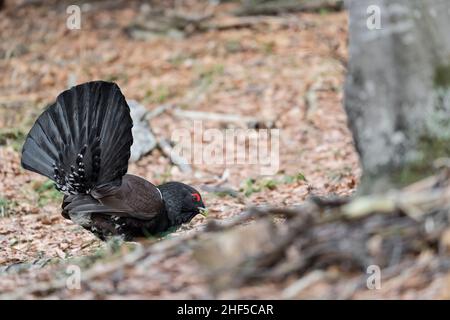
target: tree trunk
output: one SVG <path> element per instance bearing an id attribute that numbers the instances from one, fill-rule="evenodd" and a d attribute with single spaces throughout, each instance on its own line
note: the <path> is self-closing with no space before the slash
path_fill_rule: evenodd
<path id="1" fill-rule="evenodd" d="M 345 107 L 363 169 L 361 193 L 377 192 L 401 186 L 432 174 L 434 160 L 441 157 L 449 157 L 450 151 L 450 0 L 354 0 L 350 3 L 349 52 L 349 67 L 345 91 L 346 96 Z M 381 18 L 379 28 L 376 23 L 377 7 Z"/>

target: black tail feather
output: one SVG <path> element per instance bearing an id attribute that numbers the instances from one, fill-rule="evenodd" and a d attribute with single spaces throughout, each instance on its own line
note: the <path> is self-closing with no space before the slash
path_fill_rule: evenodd
<path id="1" fill-rule="evenodd" d="M 130 148 L 133 141 L 131 132 L 132 122 L 128 106 L 117 84 L 100 81 L 95 81 L 79 85 L 63 92 L 58 96 L 56 102 L 41 114 L 27 136 L 22 152 L 22 166 L 26 169 L 39 173 L 55 181 L 57 188 L 67 194 L 88 193 L 95 186 L 108 184 L 120 185 L 122 176 L 126 173 L 130 154 Z"/>

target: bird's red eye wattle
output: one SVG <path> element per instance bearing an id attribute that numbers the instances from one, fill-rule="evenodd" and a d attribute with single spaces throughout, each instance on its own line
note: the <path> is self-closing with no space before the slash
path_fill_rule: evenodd
<path id="1" fill-rule="evenodd" d="M 197 193 L 193 193 L 192 195 L 194 200 L 197 202 L 199 202 L 201 199 L 200 195 Z"/>

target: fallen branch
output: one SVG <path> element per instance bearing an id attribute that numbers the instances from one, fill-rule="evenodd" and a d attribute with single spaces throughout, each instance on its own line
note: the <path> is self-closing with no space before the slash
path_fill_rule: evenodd
<path id="1" fill-rule="evenodd" d="M 239 215 L 226 220 L 219 221 L 215 220 L 210 220 L 206 226 L 206 231 L 214 232 L 227 230 L 247 222 L 252 219 L 259 219 L 267 217 L 283 217 L 290 218 L 297 217 L 300 215 L 304 216 L 309 213 L 312 207 L 308 204 L 302 207 L 292 208 L 285 208 L 263 207 L 252 207 L 245 211 Z"/>
<path id="2" fill-rule="evenodd" d="M 46 266 L 50 262 L 54 260 L 55 259 L 49 258 L 45 258 L 41 259 L 38 259 L 30 263 L 17 263 L 4 266 L 0 266 L 0 276 L 9 273 L 17 272 L 18 273 L 22 271 L 27 270 L 40 269 Z"/>
<path id="3" fill-rule="evenodd" d="M 159 106 L 150 111 L 149 111 L 144 114 L 144 119 L 148 121 L 153 119 L 162 114 L 168 110 L 169 110 L 175 107 L 172 105 L 162 105 L 160 106 Z"/>
<path id="4" fill-rule="evenodd" d="M 124 31 L 132 38 L 141 39 L 145 40 L 157 36 L 169 36 L 174 33 L 179 35 L 177 36 L 189 35 L 195 32 L 205 30 L 205 23 L 213 17 L 213 13 L 208 13 L 197 15 L 174 10 L 153 10 L 148 7 L 143 7 L 145 8 L 130 25 L 126 27 Z"/>
<path id="5" fill-rule="evenodd" d="M 251 207 L 238 216 L 220 221 L 214 221 L 178 236 L 137 246 L 134 250 L 107 263 L 98 261 L 83 272 L 83 285 L 95 287 L 95 281 L 105 277 L 113 279 L 115 274 L 129 268 L 141 268 L 145 270 L 158 263 L 172 257 L 191 252 L 200 264 L 213 293 L 257 282 L 285 280 L 289 276 L 296 275 L 299 279 L 284 290 L 284 298 L 294 298 L 305 293 L 307 288 L 323 281 L 329 281 L 336 276 L 328 272 L 330 266 L 336 266 L 338 270 L 363 272 L 364 276 L 356 276 L 344 286 L 340 282 L 339 289 L 328 294 L 330 298 L 346 298 L 353 297 L 355 290 L 361 289 L 366 283 L 366 269 L 368 265 L 377 265 L 382 268 L 384 281 L 403 281 L 394 279 L 408 270 L 409 275 L 424 274 L 425 279 L 431 274 L 450 271 L 450 259 L 445 254 L 450 246 L 445 235 L 450 232 L 448 211 L 450 183 L 447 171 L 440 175 L 426 179 L 403 189 L 383 195 L 369 196 L 353 199 L 311 198 L 302 205 L 289 208 Z M 64 276 L 55 281 L 39 283 L 27 288 L 19 288 L 12 294 L 0 295 L 4 299 L 19 298 L 48 294 L 67 289 Z M 414 207 L 413 214 L 406 212 L 410 207 Z M 390 205 L 379 205 L 386 202 Z"/>
<path id="6" fill-rule="evenodd" d="M 237 15 L 275 15 L 284 13 L 301 12 L 316 12 L 322 10 L 327 10 L 338 11 L 343 9 L 343 0 L 276 0 L 270 1 L 252 0 L 244 1 L 243 6 L 234 13 Z"/>
<path id="7" fill-rule="evenodd" d="M 252 117 L 245 116 L 234 114 L 228 114 L 207 112 L 197 111 L 193 111 L 178 109 L 174 109 L 173 113 L 176 117 L 193 120 L 197 120 L 214 121 L 222 123 L 229 123 L 244 124 L 255 123 L 259 122 L 259 119 Z"/>
<path id="8" fill-rule="evenodd" d="M 292 25 L 298 24 L 299 20 L 295 18 L 283 17 L 261 16 L 256 17 L 254 16 L 242 16 L 240 17 L 227 17 L 226 19 L 218 20 L 213 20 L 205 25 L 204 29 L 211 30 L 216 30 L 223 31 L 233 29 L 254 28 L 258 27 L 259 28 L 275 27 L 276 28 L 286 28 Z"/>
<path id="9" fill-rule="evenodd" d="M 172 163 L 178 166 L 183 173 L 188 173 L 192 172 L 192 168 L 188 163 L 187 159 L 186 159 L 182 157 L 177 153 L 174 150 L 170 144 L 169 141 L 163 138 L 159 138 L 161 139 L 158 139 L 158 145 L 161 151 L 170 159 Z"/>
<path id="10" fill-rule="evenodd" d="M 305 95 L 305 104 L 306 108 L 305 113 L 305 117 L 307 121 L 312 122 L 313 115 L 319 110 L 317 94 L 317 91 L 321 88 L 322 84 L 322 80 L 319 76 L 319 79 L 313 82 L 309 87 Z"/>
<path id="11" fill-rule="evenodd" d="M 364 271 L 368 265 L 377 265 L 383 268 L 398 265 L 404 258 L 418 255 L 424 250 L 430 250 L 442 246 L 444 232 L 449 231 L 449 217 L 447 213 L 450 202 L 450 183 L 440 175 L 426 180 L 401 190 L 381 195 L 361 197 L 351 201 L 319 200 L 307 201 L 304 206 L 287 209 L 265 208 L 250 209 L 238 217 L 225 223 L 210 225 L 206 230 L 223 232 L 223 236 L 216 236 L 207 241 L 201 250 L 200 261 L 204 266 L 213 290 L 222 290 L 231 287 L 239 287 L 251 282 L 283 279 L 292 274 L 303 275 L 314 270 L 321 269 L 334 265 L 349 271 Z M 287 217 L 287 221 L 269 227 L 265 224 L 249 224 L 249 231 L 244 227 L 234 230 L 238 226 L 251 219 L 268 222 L 280 214 Z M 262 239 L 251 239 L 247 234 L 270 234 Z M 242 242 L 235 240 L 246 237 L 251 244 L 246 244 L 249 248 L 242 247 Z M 295 252 L 295 258 L 289 257 L 288 252 Z M 238 251 L 245 251 L 241 256 L 235 256 Z M 217 256 L 216 252 L 221 252 L 222 256 Z M 233 248 L 231 243 L 239 247 Z M 228 277 L 222 273 L 229 273 Z"/>
<path id="12" fill-rule="evenodd" d="M 81 285 L 89 286 L 89 282 L 100 277 L 105 277 L 119 270 L 129 267 L 133 267 L 138 265 L 147 267 L 171 255 L 177 254 L 185 250 L 187 242 L 198 237 L 199 233 L 188 233 L 174 238 L 156 242 L 145 246 L 136 242 L 134 250 L 113 260 L 112 262 L 106 263 L 99 262 L 83 271 L 82 281 Z M 19 288 L 11 293 L 0 294 L 0 299 L 16 299 L 29 297 L 35 295 L 41 295 L 63 290 L 67 289 L 67 277 L 61 277 L 56 280 L 48 282 L 39 282 L 27 287 Z M 68 264 L 78 264 L 75 262 L 71 262 L 67 261 Z"/>

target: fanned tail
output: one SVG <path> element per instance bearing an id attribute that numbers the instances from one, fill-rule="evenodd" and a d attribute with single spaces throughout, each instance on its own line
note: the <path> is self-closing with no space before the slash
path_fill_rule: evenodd
<path id="1" fill-rule="evenodd" d="M 116 84 L 102 81 L 93 81 L 73 87 L 61 93 L 57 98 L 56 102 L 47 108 L 38 118 L 27 136 L 22 152 L 22 167 L 46 176 L 55 182 L 57 189 L 67 194 L 89 193 L 96 186 L 104 185 L 119 186 L 123 175 L 127 172 L 130 150 L 133 140 L 131 131 L 132 121 L 129 108 L 120 89 Z"/>

